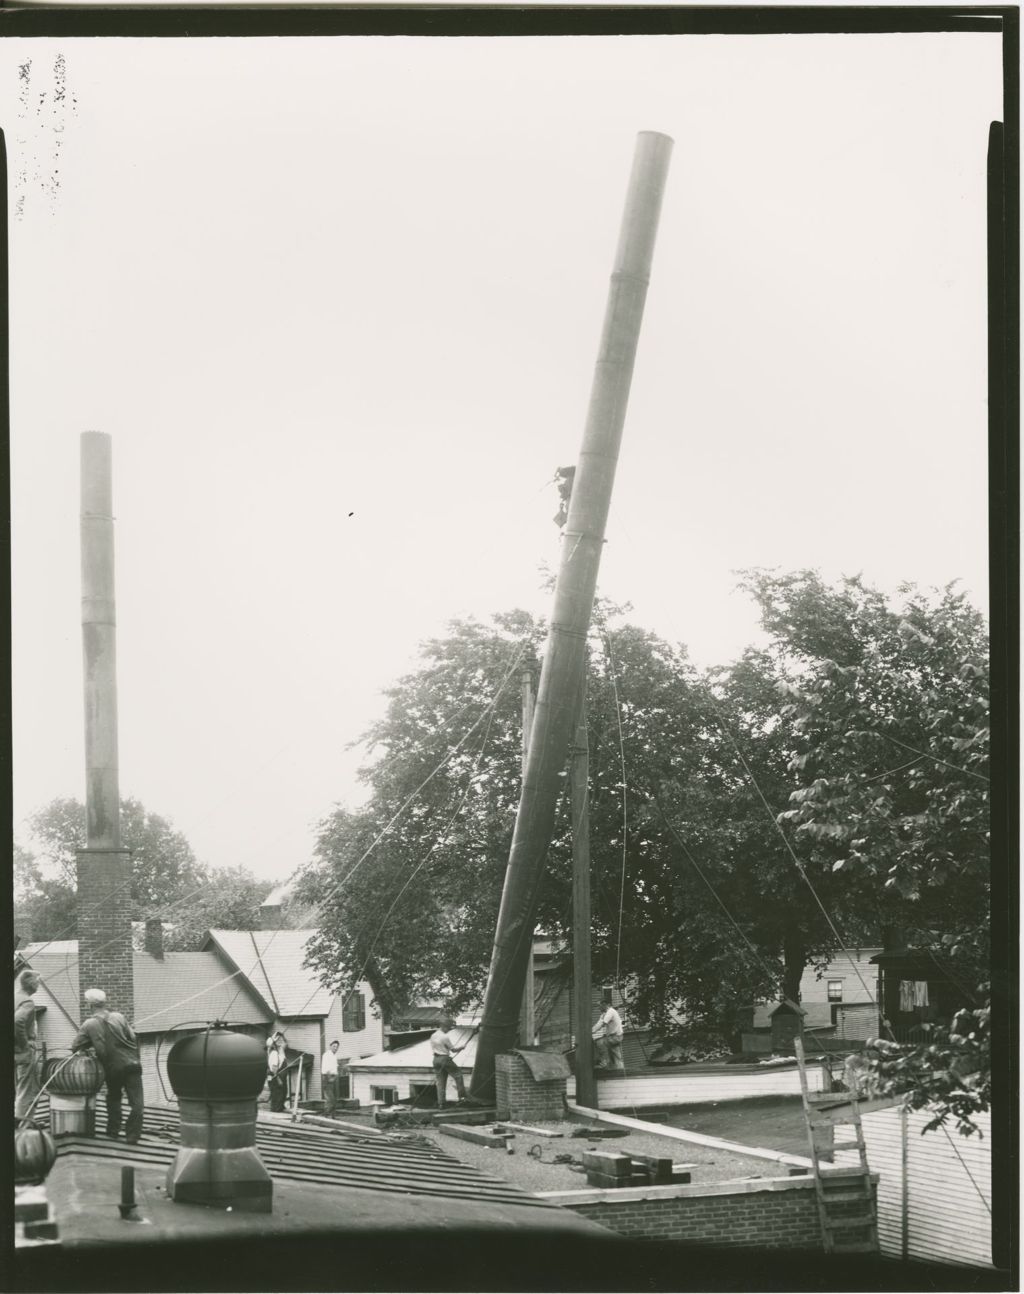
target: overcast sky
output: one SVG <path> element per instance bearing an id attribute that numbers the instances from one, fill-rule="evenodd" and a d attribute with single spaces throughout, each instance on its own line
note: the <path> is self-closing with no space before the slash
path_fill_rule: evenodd
<path id="1" fill-rule="evenodd" d="M 985 176 L 988 123 L 1002 115 L 999 36 L 974 34 L 481 39 L 7 40 L 0 42 L 0 104 L 11 159 L 14 824 L 57 795 L 84 796 L 78 513 L 79 432 L 97 428 L 113 437 L 117 567 L 121 787 L 183 830 L 202 859 L 281 880 L 310 856 L 316 822 L 337 802 L 356 803 L 358 754 L 345 749 L 382 710 L 381 690 L 412 664 L 418 643 L 457 615 L 549 606 L 538 568 L 558 562 L 554 468 L 576 460 L 636 132 L 656 129 L 676 139 L 601 571 L 600 591 L 635 605 L 634 620 L 686 645 L 700 665 L 729 661 L 757 636 L 754 608 L 735 588 L 735 570 L 757 564 L 936 586 L 958 578 L 983 610 L 987 586 Z"/>

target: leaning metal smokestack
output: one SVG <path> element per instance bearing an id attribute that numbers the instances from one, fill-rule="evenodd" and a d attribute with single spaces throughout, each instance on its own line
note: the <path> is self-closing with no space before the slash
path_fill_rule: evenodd
<path id="1" fill-rule="evenodd" d="M 111 454 L 110 436 L 90 430 L 81 435 L 81 559 L 86 778 L 86 847 L 77 853 L 79 970 L 80 992 L 92 987 L 105 989 L 110 1006 L 133 1018 L 133 997 L 129 851 L 120 846 L 116 676 L 116 633 Z"/>
<path id="2" fill-rule="evenodd" d="M 495 1099 L 495 1056 L 513 1047 L 527 963 L 531 955 L 536 910 L 561 784 L 575 722 L 585 663 L 585 650 L 604 535 L 673 140 L 656 132 L 642 132 L 637 140 L 580 455 L 573 481 L 553 608 L 533 718 L 527 759 L 493 948 L 471 1088 L 472 1097 L 485 1102 Z"/>

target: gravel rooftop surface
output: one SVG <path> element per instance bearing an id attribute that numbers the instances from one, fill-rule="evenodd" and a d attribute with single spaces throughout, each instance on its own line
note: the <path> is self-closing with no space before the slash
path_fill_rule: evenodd
<path id="1" fill-rule="evenodd" d="M 729 1151 L 722 1151 L 653 1134 L 630 1131 L 626 1137 L 589 1138 L 570 1135 L 580 1129 L 607 1125 L 588 1124 L 578 1121 L 556 1122 L 537 1122 L 534 1126 L 563 1134 L 558 1138 L 538 1136 L 518 1130 L 512 1137 L 513 1154 L 503 1149 L 491 1149 L 444 1134 L 436 1127 L 426 1126 L 415 1131 L 429 1139 L 447 1154 L 492 1176 L 501 1178 L 529 1192 L 569 1191 L 587 1189 L 586 1174 L 573 1171 L 569 1165 L 552 1163 L 556 1155 L 571 1154 L 579 1166 L 584 1150 L 671 1157 L 676 1165 L 686 1165 L 694 1186 L 728 1181 L 788 1176 L 787 1166 Z M 489 1131 L 495 1124 L 481 1125 L 480 1131 Z"/>

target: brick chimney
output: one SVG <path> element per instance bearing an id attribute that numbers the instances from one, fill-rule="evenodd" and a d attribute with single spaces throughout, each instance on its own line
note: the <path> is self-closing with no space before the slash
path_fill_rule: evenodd
<path id="1" fill-rule="evenodd" d="M 145 952 L 157 959 L 163 960 L 164 956 L 163 935 L 163 922 L 160 917 L 147 918 L 145 922 L 144 947 Z"/>
<path id="2" fill-rule="evenodd" d="M 259 910 L 259 929 L 267 931 L 283 929 L 283 904 L 263 904 Z"/>
<path id="3" fill-rule="evenodd" d="M 30 916 L 24 915 L 15 915 L 13 919 L 14 948 L 23 948 L 32 941 L 32 921 Z"/>

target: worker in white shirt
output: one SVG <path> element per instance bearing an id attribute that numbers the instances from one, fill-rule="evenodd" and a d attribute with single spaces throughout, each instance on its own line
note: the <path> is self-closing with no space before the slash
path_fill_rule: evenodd
<path id="1" fill-rule="evenodd" d="M 595 1048 L 595 1068 L 623 1070 L 622 1050 L 623 1028 L 621 1018 L 615 1007 L 608 1002 L 592 1031 L 592 1036 L 598 1044 Z"/>
<path id="2" fill-rule="evenodd" d="M 464 1048 L 457 1048 L 449 1032 L 454 1022 L 450 1016 L 443 1019 L 442 1024 L 431 1036 L 430 1040 L 437 1093 L 437 1108 L 442 1109 L 446 1108 L 447 1080 L 449 1075 L 453 1076 L 457 1088 L 459 1102 L 467 1099 L 462 1073 L 452 1058 Z"/>
<path id="3" fill-rule="evenodd" d="M 270 1111 L 281 1112 L 285 1110 L 287 1094 L 287 1080 L 284 1074 L 287 1068 L 286 1039 L 282 1031 L 277 1031 L 267 1040 L 268 1082 L 270 1098 Z"/>
<path id="4" fill-rule="evenodd" d="M 322 1091 L 325 1103 L 324 1113 L 329 1117 L 333 1116 L 337 1105 L 338 1097 L 338 1050 L 340 1044 L 338 1040 L 333 1040 L 328 1049 L 322 1054 L 321 1068 Z"/>

